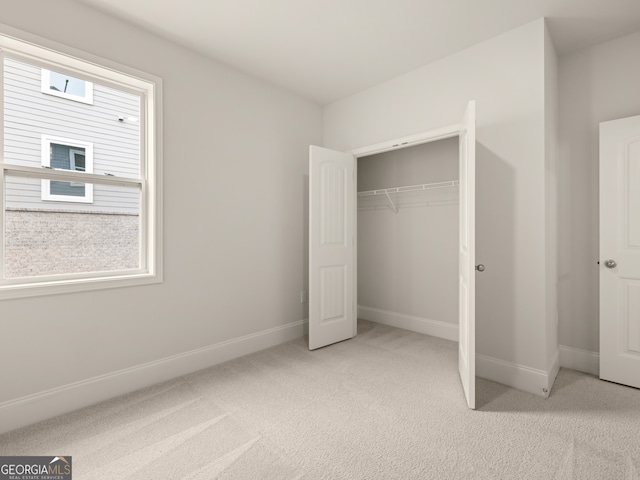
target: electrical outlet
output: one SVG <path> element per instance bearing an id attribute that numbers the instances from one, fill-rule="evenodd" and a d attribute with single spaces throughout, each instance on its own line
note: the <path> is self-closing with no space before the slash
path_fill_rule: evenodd
<path id="1" fill-rule="evenodd" d="M 300 303 L 305 303 L 309 300 L 308 299 L 307 291 L 300 291 Z"/>

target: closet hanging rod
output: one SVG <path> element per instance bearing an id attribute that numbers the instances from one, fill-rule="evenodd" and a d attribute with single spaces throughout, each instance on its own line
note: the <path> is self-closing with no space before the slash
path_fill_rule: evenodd
<path id="1" fill-rule="evenodd" d="M 399 193 L 416 191 L 450 187 L 454 187 L 459 185 L 458 179 L 453 181 L 449 181 L 407 186 L 387 188 L 388 189 L 381 189 L 357 192 L 358 197 L 361 197 L 377 195 L 388 195 L 391 193 Z"/>

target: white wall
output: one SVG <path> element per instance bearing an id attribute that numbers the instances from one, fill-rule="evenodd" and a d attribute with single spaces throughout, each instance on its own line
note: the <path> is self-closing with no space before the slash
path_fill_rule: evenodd
<path id="1" fill-rule="evenodd" d="M 458 156 L 459 142 L 458 137 L 450 138 L 422 144 L 407 148 L 396 149 L 388 152 L 358 158 L 358 191 L 412 185 L 433 182 L 444 182 L 458 179 Z"/>
<path id="2" fill-rule="evenodd" d="M 597 263 L 599 255 L 598 169 L 599 123 L 606 121 L 640 114 L 640 63 L 637 56 L 640 51 L 640 32 L 632 34 L 561 57 L 559 64 L 560 124 L 559 231 L 559 303 L 560 321 L 559 338 L 560 344 L 580 351 L 567 353 L 580 354 L 578 360 L 584 356 L 585 361 L 576 363 L 575 368 L 588 369 L 586 352 L 599 352 L 599 269 Z M 597 373 L 597 366 L 591 372 Z"/>
<path id="3" fill-rule="evenodd" d="M 299 293 L 306 285 L 304 212 L 309 143 L 321 143 L 322 111 L 319 107 L 73 1 L 0 0 L 2 23 L 162 77 L 164 82 L 164 280 L 160 285 L 0 301 L 0 432 L 178 374 L 195 368 L 302 334 L 303 305 L 299 303 Z"/>
<path id="4" fill-rule="evenodd" d="M 458 188 L 452 187 L 391 195 L 399 212 L 395 213 L 389 208 L 386 196 L 370 196 L 358 198 L 358 303 L 361 307 L 359 317 L 367 319 L 371 308 L 379 310 L 371 320 L 381 321 L 410 316 L 412 322 L 429 323 L 433 321 L 458 325 Z M 454 180 L 458 179 L 458 137 L 360 158 L 358 160 L 358 190 L 362 191 Z"/>
<path id="5" fill-rule="evenodd" d="M 346 150 L 460 122 L 468 100 L 476 99 L 478 112 L 477 149 L 478 180 L 477 195 L 477 262 L 486 264 L 486 272 L 477 276 L 477 351 L 496 370 L 509 371 L 500 377 L 503 382 L 539 393 L 547 382 L 545 181 L 545 143 L 544 20 L 536 21 L 372 88 L 326 106 L 324 118 L 324 145 L 331 148 Z"/>

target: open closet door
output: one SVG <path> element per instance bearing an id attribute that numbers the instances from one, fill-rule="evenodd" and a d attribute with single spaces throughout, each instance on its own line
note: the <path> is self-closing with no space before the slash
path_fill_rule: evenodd
<path id="1" fill-rule="evenodd" d="M 356 329 L 356 311 L 354 291 L 355 279 L 354 235 L 355 229 L 355 156 L 315 146 L 310 146 L 309 209 L 309 349 L 315 349 L 354 337 Z"/>
<path id="2" fill-rule="evenodd" d="M 475 259 L 475 102 L 471 101 L 468 105 L 462 124 L 459 139 L 459 173 L 460 177 L 459 192 L 460 218 L 459 239 L 459 371 L 467 403 L 469 408 L 475 409 Z"/>

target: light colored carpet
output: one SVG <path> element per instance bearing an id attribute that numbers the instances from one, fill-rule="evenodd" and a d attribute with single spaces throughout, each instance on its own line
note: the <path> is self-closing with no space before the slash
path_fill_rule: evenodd
<path id="1" fill-rule="evenodd" d="M 246 479 L 575 479 L 640 480 L 640 390 L 603 382 L 594 377 L 569 370 L 561 370 L 551 395 L 547 400 L 478 378 L 478 411 L 467 410 L 457 373 L 457 343 L 372 323 L 361 321 L 357 338 L 310 353 L 303 338 L 184 377 L 0 436 L 0 455 L 73 455 L 74 480 Z"/>

